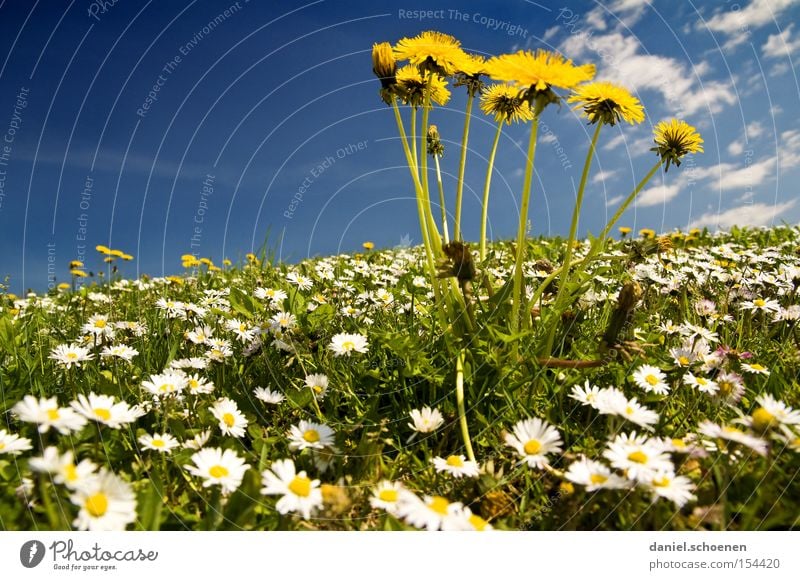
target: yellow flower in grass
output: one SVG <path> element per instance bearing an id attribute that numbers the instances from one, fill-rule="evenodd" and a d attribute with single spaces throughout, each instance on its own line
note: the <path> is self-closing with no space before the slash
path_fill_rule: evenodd
<path id="1" fill-rule="evenodd" d="M 632 124 L 641 123 L 644 119 L 644 110 L 639 100 L 623 87 L 607 82 L 595 82 L 582 85 L 576 88 L 573 94 L 566 101 L 570 103 L 578 103 L 574 109 L 583 108 L 584 114 L 592 124 L 599 122 L 612 126 L 622 120 Z"/>
<path id="2" fill-rule="evenodd" d="M 107 255 L 111 255 L 111 249 L 106 246 L 102 245 L 97 245 L 95 249 L 100 253 Z"/>
<path id="3" fill-rule="evenodd" d="M 131 255 L 126 253 L 123 253 L 121 257 L 123 260 L 128 261 L 132 261 L 134 258 L 135 257 Z"/>
<path id="4" fill-rule="evenodd" d="M 459 41 L 452 36 L 436 31 L 426 31 L 414 37 L 401 39 L 394 48 L 394 54 L 397 60 L 408 60 L 410 64 L 414 65 L 423 71 L 431 71 L 440 75 L 447 76 L 471 67 L 473 63 L 461 48 Z"/>
<path id="5" fill-rule="evenodd" d="M 551 88 L 571 89 L 583 82 L 590 81 L 595 75 L 595 65 L 591 64 L 576 66 L 568 59 L 557 53 L 540 49 L 534 52 L 530 50 L 521 50 L 513 54 L 506 54 L 490 58 L 486 65 L 487 71 L 492 79 L 513 83 L 519 87 L 537 92 L 544 92 Z"/>
<path id="6" fill-rule="evenodd" d="M 69 263 L 69 268 L 72 269 L 79 269 L 84 267 L 84 263 L 82 261 L 78 260 L 74 260 L 70 262 Z"/>
<path id="7" fill-rule="evenodd" d="M 399 70 L 396 77 L 398 82 L 399 94 L 404 103 L 417 107 L 423 105 L 425 93 L 425 82 L 420 72 L 415 66 L 407 65 Z M 444 78 L 437 74 L 433 74 L 429 81 L 430 87 L 430 96 L 431 102 L 441 105 L 445 105 L 450 100 L 450 92 L 447 88 L 447 84 Z"/>
<path id="8" fill-rule="evenodd" d="M 113 249 L 108 253 L 112 256 L 116 257 L 120 257 L 124 256 L 124 252 L 120 251 L 122 250 Z"/>
<path id="9" fill-rule="evenodd" d="M 85 271 L 78 269 L 72 269 L 71 271 L 70 269 L 70 274 L 75 277 L 82 278 L 84 278 L 88 276 L 88 275 Z"/>
<path id="10" fill-rule="evenodd" d="M 519 89 L 508 84 L 494 84 L 485 89 L 481 97 L 481 110 L 488 115 L 493 115 L 498 123 L 504 122 L 510 125 L 512 121 L 530 121 L 533 117 L 529 102 L 523 98 L 523 94 Z"/>
<path id="11" fill-rule="evenodd" d="M 657 153 L 666 163 L 665 171 L 669 169 L 670 162 L 679 167 L 681 158 L 690 153 L 703 153 L 702 145 L 703 140 L 694 127 L 681 120 L 673 119 L 672 120 L 659 122 L 654 129 L 654 140 L 657 146 L 650 149 Z"/>

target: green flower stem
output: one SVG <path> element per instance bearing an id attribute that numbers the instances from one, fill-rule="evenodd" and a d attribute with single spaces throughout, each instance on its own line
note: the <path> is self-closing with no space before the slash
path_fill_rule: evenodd
<path id="1" fill-rule="evenodd" d="M 598 121 L 591 141 L 583 169 L 574 207 L 560 282 L 548 331 L 544 353 L 545 358 L 550 357 L 562 308 L 562 304 L 571 278 L 570 267 L 580 215 L 581 208 L 591 164 L 595 154 L 596 146 L 603 123 Z"/>
<path id="2" fill-rule="evenodd" d="M 475 457 L 470 438 L 465 408 L 464 393 L 464 361 L 465 355 L 463 349 L 459 351 L 456 361 L 456 391 L 457 405 L 462 438 L 464 443 L 467 456 L 470 461 L 475 461 Z"/>
<path id="3" fill-rule="evenodd" d="M 446 209 L 444 193 L 439 160 L 438 156 L 434 154 L 434 158 L 436 169 L 439 198 L 442 217 L 443 237 L 444 244 L 450 243 Z"/>
<path id="4" fill-rule="evenodd" d="M 425 208 L 423 198 L 423 190 L 419 178 L 418 170 L 411 152 L 396 99 L 393 99 L 392 103 L 396 121 L 401 138 L 401 141 L 415 188 L 418 214 L 423 241 L 425 247 L 428 269 L 431 280 L 435 280 L 436 276 L 435 264 L 433 250 L 427 226 L 427 221 Z M 434 291 L 438 286 L 434 283 Z"/>
<path id="5" fill-rule="evenodd" d="M 436 222 L 433 216 L 430 200 L 430 195 L 428 174 L 427 147 L 426 143 L 429 126 L 429 115 L 432 107 L 430 99 L 430 88 L 431 74 L 426 75 L 426 86 L 423 107 L 421 134 L 421 146 L 420 150 L 421 158 L 421 182 L 423 194 L 423 202 L 425 206 L 428 225 L 429 236 L 434 256 L 438 258 L 441 254 L 441 239 Z"/>
<path id="6" fill-rule="evenodd" d="M 649 181 L 660 167 L 664 163 L 660 160 L 651 169 L 619 207 L 615 213 L 606 225 L 604 229 L 592 245 L 588 254 L 584 257 L 574 263 L 573 265 L 583 264 L 585 266 L 589 264 L 597 253 L 604 247 L 604 243 L 607 236 L 613 226 L 619 219 L 627 208 L 633 201 L 641 190 Z M 538 301 L 554 279 L 560 275 L 563 270 L 563 265 L 553 271 L 537 288 L 528 305 L 533 305 Z"/>
<path id="7" fill-rule="evenodd" d="M 537 99 L 535 105 L 527 154 L 524 180 L 520 210 L 513 284 L 511 320 L 511 329 L 514 334 L 520 329 L 520 308 L 524 294 L 523 275 L 523 264 L 526 252 L 527 226 L 530 195 L 540 114 L 544 105 Z M 527 322 L 522 323 L 527 326 Z"/>
<path id="8" fill-rule="evenodd" d="M 454 231 L 454 240 L 462 240 L 461 229 L 461 219 L 465 166 L 468 147 L 468 142 L 471 118 L 471 113 L 474 100 L 474 94 L 470 91 L 468 95 L 465 112 L 465 119 L 462 137 L 460 159 L 457 183 L 455 206 Z"/>
<path id="9" fill-rule="evenodd" d="M 493 142 L 489 158 L 482 201 L 481 229 L 480 230 L 480 261 L 482 262 L 486 259 L 488 208 L 488 204 L 493 168 L 500 137 L 502 132 L 503 124 L 501 120 L 498 125 Z"/>
<path id="10" fill-rule="evenodd" d="M 411 109 L 411 120 L 410 124 L 411 134 L 411 139 L 413 167 L 418 171 L 419 164 L 418 163 L 417 147 L 416 126 L 416 118 L 417 108 L 412 106 Z"/>

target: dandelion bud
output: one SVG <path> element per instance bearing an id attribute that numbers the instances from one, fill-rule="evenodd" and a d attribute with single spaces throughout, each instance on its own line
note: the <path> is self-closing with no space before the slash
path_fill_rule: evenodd
<path id="1" fill-rule="evenodd" d="M 427 150 L 428 154 L 433 156 L 435 155 L 441 157 L 444 152 L 444 147 L 440 139 L 437 126 L 435 125 L 430 125 L 427 135 Z"/>
<path id="2" fill-rule="evenodd" d="M 383 94 L 388 91 L 397 83 L 395 76 L 397 69 L 396 61 L 394 55 L 391 45 L 387 42 L 373 44 L 372 52 L 373 72 L 381 81 L 382 89 L 381 93 L 385 100 L 388 95 Z"/>

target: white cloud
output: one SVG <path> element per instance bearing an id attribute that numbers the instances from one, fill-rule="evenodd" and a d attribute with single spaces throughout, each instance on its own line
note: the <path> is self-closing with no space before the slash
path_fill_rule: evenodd
<path id="1" fill-rule="evenodd" d="M 704 214 L 690 223 L 688 228 L 702 227 L 707 226 L 719 229 L 727 229 L 734 225 L 745 226 L 759 226 L 768 225 L 781 220 L 782 214 L 795 206 L 797 200 L 791 200 L 783 203 L 771 205 L 760 203 L 752 203 L 730 208 L 719 213 L 711 212 Z"/>
<path id="2" fill-rule="evenodd" d="M 743 188 L 751 188 L 760 185 L 776 174 L 776 158 L 772 156 L 761 161 L 740 167 L 730 163 L 722 163 L 706 167 L 699 167 L 694 170 L 693 178 L 698 179 L 712 179 L 712 186 L 724 190 Z"/>
<path id="3" fill-rule="evenodd" d="M 794 23 L 791 23 L 783 30 L 776 34 L 769 36 L 767 41 L 762 47 L 763 55 L 768 58 L 782 58 L 790 56 L 800 48 L 800 38 L 792 38 Z"/>
<path id="4" fill-rule="evenodd" d="M 744 147 L 741 141 L 733 141 L 728 145 L 727 150 L 729 154 L 736 156 L 740 155 L 744 151 Z"/>
<path id="5" fill-rule="evenodd" d="M 626 140 L 625 135 L 621 132 L 612 138 L 604 145 L 602 147 L 603 150 L 614 150 L 623 145 Z"/>
<path id="6" fill-rule="evenodd" d="M 602 183 L 607 180 L 611 179 L 612 177 L 618 173 L 618 170 L 601 170 L 594 175 L 591 180 L 592 183 Z"/>
<path id="7" fill-rule="evenodd" d="M 666 185 L 659 185 L 653 186 L 643 191 L 636 199 L 636 205 L 642 207 L 647 207 L 665 204 L 677 196 L 680 191 L 680 185 L 676 183 Z"/>
<path id="8" fill-rule="evenodd" d="M 548 144 L 557 141 L 557 137 L 556 136 L 553 132 L 550 131 L 545 133 L 539 137 L 539 142 L 541 143 Z"/>
<path id="9" fill-rule="evenodd" d="M 596 30 L 604 31 L 607 27 L 606 23 L 604 19 L 604 12 L 603 8 L 598 6 L 586 14 L 585 19 L 588 25 Z"/>
<path id="10" fill-rule="evenodd" d="M 779 13 L 791 5 L 797 3 L 799 0 L 753 0 L 742 9 L 738 3 L 732 4 L 726 9 L 719 11 L 704 23 L 698 22 L 698 26 L 715 32 L 719 32 L 728 35 L 729 39 L 725 44 L 724 48 L 732 48 L 746 41 L 749 37 L 751 28 L 757 28 L 775 20 Z"/>
<path id="11" fill-rule="evenodd" d="M 608 199 L 607 199 L 605 203 L 606 207 L 609 207 L 617 204 L 622 201 L 625 197 L 625 196 L 621 194 Z"/>
<path id="12" fill-rule="evenodd" d="M 714 113 L 720 112 L 725 106 L 735 104 L 737 99 L 731 85 L 716 80 L 700 85 L 685 64 L 673 58 L 652 54 L 641 54 L 638 39 L 615 32 L 607 35 L 576 34 L 569 37 L 562 44 L 561 49 L 568 56 L 576 60 L 585 58 L 600 59 L 600 68 L 597 75 L 598 80 L 609 79 L 628 88 L 636 93 L 646 90 L 659 91 L 671 110 L 681 109 L 682 115 L 690 115 L 701 110 L 709 110 Z M 704 67 L 700 66 L 700 72 L 704 72 Z"/>
<path id="13" fill-rule="evenodd" d="M 754 121 L 746 125 L 746 135 L 748 139 L 756 139 L 764 134 L 766 130 L 763 124 L 757 121 Z"/>
<path id="14" fill-rule="evenodd" d="M 791 68 L 788 62 L 778 62 L 771 67 L 768 73 L 769 77 L 777 77 L 787 73 Z"/>
<path id="15" fill-rule="evenodd" d="M 561 30 L 561 26 L 554 26 L 547 29 L 544 34 L 542 38 L 543 42 L 547 42 L 557 35 L 557 33 Z"/>

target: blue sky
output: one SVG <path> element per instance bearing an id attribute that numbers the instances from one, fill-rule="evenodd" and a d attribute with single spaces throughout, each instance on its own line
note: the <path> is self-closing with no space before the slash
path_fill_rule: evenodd
<path id="1" fill-rule="evenodd" d="M 652 124 L 676 114 L 700 128 L 707 152 L 655 179 L 621 223 L 663 230 L 800 221 L 796 189 L 800 156 L 799 86 L 794 61 L 800 54 L 800 2 L 792 0 L 678 1 L 673 0 L 409 2 L 118 1 L 114 3 L 4 0 L 0 4 L 0 274 L 10 276 L 11 291 L 46 290 L 50 273 L 65 281 L 68 261 L 85 257 L 88 269 L 97 269 L 96 243 L 122 249 L 137 257 L 124 267 L 126 275 L 176 273 L 183 253 L 236 260 L 267 242 L 285 260 L 357 250 L 365 239 L 385 248 L 419 240 L 415 201 L 391 111 L 380 102 L 370 60 L 372 42 L 397 40 L 432 28 L 457 36 L 466 49 L 487 55 L 539 47 L 559 50 L 578 61 L 598 64 L 598 79 L 614 80 L 634 90 L 647 109 L 645 124 L 605 129 L 585 202 L 580 232 L 596 231 L 654 161 L 650 148 Z M 534 234 L 565 234 L 588 142 L 588 127 L 567 107 L 550 107 L 544 114 L 530 216 Z M 505 129 L 497 160 L 490 209 L 491 231 L 496 239 L 514 236 L 528 126 Z M 477 240 L 480 195 L 494 124 L 475 108 L 466 176 L 464 225 L 466 240 Z M 451 211 L 466 96 L 457 88 L 450 103 L 432 114 L 447 147 L 441 166 Z"/>

